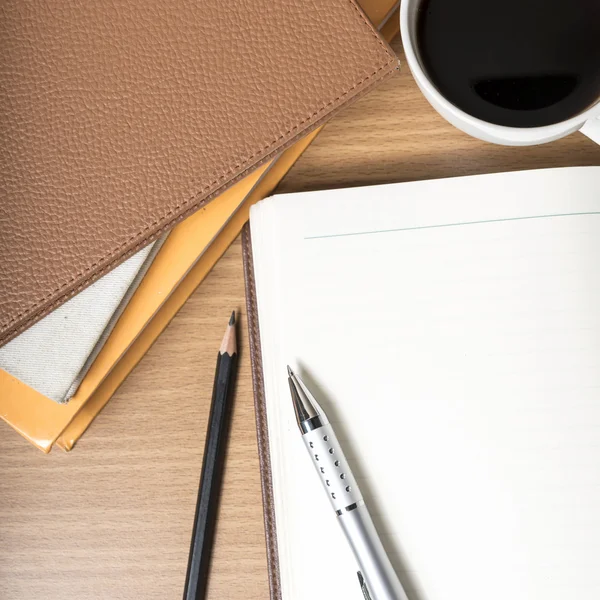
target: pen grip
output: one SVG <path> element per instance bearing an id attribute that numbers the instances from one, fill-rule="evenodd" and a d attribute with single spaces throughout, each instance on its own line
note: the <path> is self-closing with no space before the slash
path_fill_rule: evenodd
<path id="1" fill-rule="evenodd" d="M 361 492 L 348 464 L 331 424 L 327 423 L 321 426 L 305 433 L 303 439 L 310 456 L 355 556 L 366 584 L 371 600 L 407 600 L 407 597 L 383 546 L 362 497 Z"/>
<path id="2" fill-rule="evenodd" d="M 340 445 L 330 424 L 326 423 L 320 427 L 304 434 L 303 439 L 312 461 L 319 475 L 324 488 L 335 511 L 339 514 L 351 506 L 362 504 L 362 496 L 357 483 L 350 469 Z"/>

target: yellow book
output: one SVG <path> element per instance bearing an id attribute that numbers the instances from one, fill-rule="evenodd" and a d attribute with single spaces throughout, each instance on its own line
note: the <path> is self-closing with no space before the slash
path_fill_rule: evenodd
<path id="1" fill-rule="evenodd" d="M 64 450 L 70 450 L 131 371 L 240 232 L 248 217 L 250 206 L 270 194 L 302 153 L 319 133 L 317 129 L 290 147 L 277 158 L 258 169 L 173 229 L 162 247 L 73 398 L 66 404 L 57 404 L 0 369 L 0 417 L 42 451 L 49 452 L 55 443 Z M 361 4 L 373 22 L 382 25 L 381 32 L 390 41 L 398 32 L 397 2 L 389 0 L 364 0 Z"/>
<path id="2" fill-rule="evenodd" d="M 56 442 L 63 450 L 69 451 L 109 400 L 122 382 L 148 350 L 152 344 L 235 239 L 248 219 L 250 206 L 271 193 L 277 184 L 297 159 L 296 152 L 290 152 L 291 148 L 271 165 L 267 173 L 250 193 L 240 208 L 232 217 L 215 240 L 197 261 L 160 309 L 148 323 L 136 340 L 121 358 L 106 378 L 65 429 Z M 298 142 L 293 148 L 302 152 L 317 135 L 316 130 Z"/>

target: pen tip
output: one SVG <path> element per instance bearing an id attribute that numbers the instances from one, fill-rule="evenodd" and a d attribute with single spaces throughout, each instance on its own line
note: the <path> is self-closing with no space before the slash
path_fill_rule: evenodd
<path id="1" fill-rule="evenodd" d="M 361 572 L 359 571 L 358 570 L 357 574 L 359 582 L 359 583 L 361 587 L 362 588 L 364 584 L 364 578 Z"/>
<path id="2" fill-rule="evenodd" d="M 235 324 L 235 310 L 233 310 L 229 321 L 229 325 L 232 326 Z"/>
<path id="3" fill-rule="evenodd" d="M 290 377 L 294 375 L 294 374 L 290 366 L 288 365 L 287 364 L 287 368 L 288 376 Z"/>

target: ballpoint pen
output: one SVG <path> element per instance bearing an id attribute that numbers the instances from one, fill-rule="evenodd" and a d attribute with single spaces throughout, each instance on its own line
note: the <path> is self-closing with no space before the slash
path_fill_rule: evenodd
<path id="1" fill-rule="evenodd" d="M 407 600 L 407 597 L 381 542 L 356 481 L 349 467 L 333 429 L 324 412 L 300 378 L 288 367 L 288 379 L 297 422 L 307 449 L 360 568 L 358 572 L 358 580 L 363 594 L 366 600 Z"/>

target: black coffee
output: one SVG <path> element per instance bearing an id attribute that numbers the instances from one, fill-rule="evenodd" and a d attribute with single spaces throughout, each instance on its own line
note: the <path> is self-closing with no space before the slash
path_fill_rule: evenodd
<path id="1" fill-rule="evenodd" d="M 597 101 L 600 95 L 600 0 L 423 0 L 420 6 L 417 27 L 417 44 L 425 70 L 442 95 L 459 108 L 473 116 L 495 124 L 516 127 L 533 127 L 553 124 L 577 115 Z"/>

